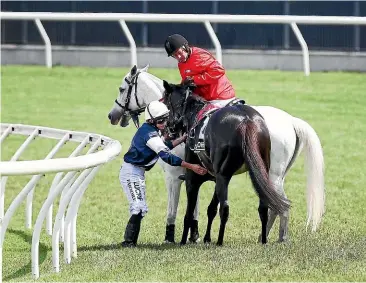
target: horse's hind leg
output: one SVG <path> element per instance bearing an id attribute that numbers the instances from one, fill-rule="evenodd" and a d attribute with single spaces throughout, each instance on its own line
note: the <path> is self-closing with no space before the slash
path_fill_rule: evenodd
<path id="1" fill-rule="evenodd" d="M 217 174 L 216 179 L 216 183 L 215 192 L 218 198 L 220 205 L 219 214 L 220 212 L 220 218 L 221 220 L 217 245 L 222 245 L 225 231 L 226 224 L 228 220 L 229 216 L 228 192 L 228 185 L 230 180 L 231 179 L 227 177 L 220 174 Z"/>
<path id="2" fill-rule="evenodd" d="M 278 241 L 280 242 L 284 242 L 288 241 L 288 232 L 289 214 L 289 210 L 288 210 L 278 216 L 280 216 L 279 237 Z M 283 187 L 284 185 L 284 178 L 283 178 L 280 183 L 280 186 L 279 191 L 282 191 L 283 196 L 286 197 L 286 195 Z"/>
<path id="3" fill-rule="evenodd" d="M 259 215 L 262 225 L 262 230 L 260 242 L 263 244 L 266 244 L 267 242 L 268 233 L 267 232 L 268 214 L 268 205 L 265 204 L 261 201 L 260 201 L 258 209 Z"/>
<path id="4" fill-rule="evenodd" d="M 285 176 L 288 171 L 294 162 L 298 154 L 299 145 L 292 127 L 287 131 L 283 128 L 284 133 L 281 138 L 278 137 L 282 135 L 275 135 L 271 136 L 272 145 L 271 148 L 270 164 L 269 177 L 277 192 L 281 194 L 286 197 L 284 189 L 284 182 Z M 280 215 L 279 242 L 287 241 L 288 237 L 288 231 L 289 209 Z M 278 214 L 270 210 L 269 211 L 269 217 L 267 227 L 267 238 L 276 218 Z M 261 239 L 261 235 L 259 238 Z"/>
<path id="5" fill-rule="evenodd" d="M 268 240 L 269 233 L 273 225 L 278 214 L 270 209 L 268 209 L 268 217 L 266 231 L 266 237 Z M 258 238 L 258 243 L 262 243 L 263 228 L 261 233 Z"/>
<path id="6" fill-rule="evenodd" d="M 279 233 L 279 237 L 278 241 L 280 242 L 284 242 L 288 240 L 288 230 L 289 214 L 289 210 L 288 210 L 283 213 L 279 215 L 280 219 Z M 282 174 L 286 174 L 281 172 L 281 175 L 279 176 L 275 174 L 270 174 L 270 178 L 275 187 L 277 191 L 285 197 L 287 197 L 284 190 L 284 178 Z M 274 223 L 275 219 L 278 214 L 270 210 L 269 213 L 269 219 L 267 227 L 267 237 Z"/>
<path id="7" fill-rule="evenodd" d="M 206 243 L 210 243 L 211 241 L 211 229 L 212 223 L 217 213 L 218 208 L 219 200 L 217 197 L 216 192 L 214 192 L 213 197 L 207 209 L 207 214 L 208 220 L 206 232 L 204 238 L 204 242 Z"/>

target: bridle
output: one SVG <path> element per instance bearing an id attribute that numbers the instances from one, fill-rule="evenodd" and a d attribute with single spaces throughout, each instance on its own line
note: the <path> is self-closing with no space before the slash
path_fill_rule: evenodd
<path id="1" fill-rule="evenodd" d="M 116 98 L 115 102 L 116 104 L 124 110 L 124 111 L 129 113 L 137 129 L 138 127 L 139 129 L 139 121 L 138 116 L 144 111 L 146 107 L 141 107 L 141 106 L 138 99 L 137 93 L 138 81 L 138 77 L 141 72 L 137 72 L 129 81 L 127 78 L 124 79 L 128 86 L 127 94 L 124 105 L 120 104 Z M 133 87 L 135 90 L 134 94 L 137 105 L 139 108 L 136 110 L 130 110 L 129 106 L 131 99 Z M 121 92 L 124 90 L 120 87 L 119 90 Z"/>
<path id="2" fill-rule="evenodd" d="M 164 100 L 169 104 L 169 107 L 173 117 L 174 124 L 178 124 L 182 122 L 183 122 L 183 127 L 188 127 L 186 119 L 183 118 L 185 117 L 184 115 L 186 111 L 187 103 L 187 99 L 190 94 L 191 94 L 191 90 L 187 88 L 185 95 L 185 98 L 179 104 L 175 105 L 174 106 L 171 97 L 171 93 L 167 93 L 167 91 L 164 96 Z M 182 113 L 177 119 L 175 122 L 176 117 L 175 112 L 175 108 L 183 108 Z"/>

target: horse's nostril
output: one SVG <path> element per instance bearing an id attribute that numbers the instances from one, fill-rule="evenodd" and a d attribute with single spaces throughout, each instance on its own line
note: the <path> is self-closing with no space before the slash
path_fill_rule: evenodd
<path id="1" fill-rule="evenodd" d="M 108 119 L 111 120 L 112 118 L 111 114 L 108 114 Z"/>

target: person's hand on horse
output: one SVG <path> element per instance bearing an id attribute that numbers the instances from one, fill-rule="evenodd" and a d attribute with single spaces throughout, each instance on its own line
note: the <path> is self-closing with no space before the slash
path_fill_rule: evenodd
<path id="1" fill-rule="evenodd" d="M 187 133 L 184 133 L 181 138 L 181 141 L 184 142 L 186 141 L 187 137 Z"/>
<path id="2" fill-rule="evenodd" d="M 207 173 L 207 169 L 204 168 L 197 164 L 192 164 L 191 168 L 189 168 L 197 174 L 201 175 L 205 175 Z"/>
<path id="3" fill-rule="evenodd" d="M 187 87 L 194 88 L 196 87 L 196 83 L 195 85 L 194 81 L 192 77 L 186 77 L 183 81 L 182 85 Z"/>
<path id="4" fill-rule="evenodd" d="M 174 147 L 186 141 L 187 137 L 187 134 L 186 133 L 184 134 L 180 137 L 173 141 L 172 140 L 173 147 Z"/>

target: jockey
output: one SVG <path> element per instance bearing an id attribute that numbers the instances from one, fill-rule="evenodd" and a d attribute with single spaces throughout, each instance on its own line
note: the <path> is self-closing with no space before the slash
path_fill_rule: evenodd
<path id="1" fill-rule="evenodd" d="M 173 166 L 181 166 L 192 170 L 196 173 L 202 175 L 206 174 L 207 170 L 196 164 L 187 163 L 180 158 L 172 154 L 169 150 L 185 141 L 186 136 L 183 136 L 173 141 L 168 140 L 164 141 L 161 137 L 159 131 L 163 131 L 166 126 L 169 111 L 164 103 L 157 101 L 153 101 L 145 108 L 145 116 L 146 122 L 138 130 L 132 140 L 131 146 L 128 151 L 124 156 L 124 163 L 121 168 L 119 176 L 120 182 L 129 202 L 130 218 L 126 228 L 122 245 L 124 247 L 131 247 L 136 246 L 140 230 L 141 220 L 148 211 L 145 196 L 145 172 L 151 169 L 158 160 L 159 156 L 165 162 Z"/>
<path id="2" fill-rule="evenodd" d="M 182 84 L 197 86 L 193 92 L 218 107 L 222 107 L 226 105 L 230 102 L 235 99 L 235 92 L 233 87 L 226 75 L 223 67 L 214 57 L 211 53 L 206 50 L 196 47 L 188 45 L 188 41 L 181 35 L 177 34 L 173 34 L 168 37 L 165 42 L 165 49 L 169 57 L 175 58 L 178 62 L 178 66 L 182 80 Z"/>

